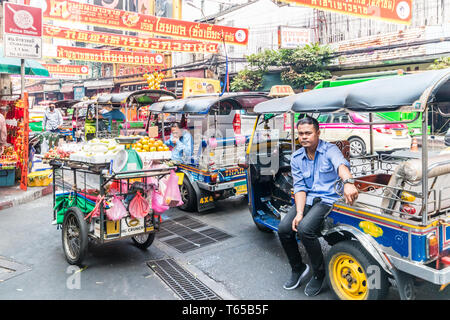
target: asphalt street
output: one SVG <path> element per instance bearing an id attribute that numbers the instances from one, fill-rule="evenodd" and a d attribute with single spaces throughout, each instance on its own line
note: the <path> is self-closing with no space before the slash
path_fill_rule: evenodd
<path id="1" fill-rule="evenodd" d="M 146 261 L 171 257 L 223 299 L 277 300 L 334 299 L 332 292 L 326 287 L 317 297 L 309 298 L 303 294 L 304 285 L 292 291 L 283 290 L 282 286 L 289 274 L 289 267 L 277 237 L 275 233 L 263 233 L 256 228 L 251 219 L 245 199 L 241 197 L 231 198 L 220 202 L 215 210 L 204 214 L 188 213 L 175 209 L 168 211 L 165 216 L 169 219 L 188 215 L 208 225 L 231 234 L 231 238 L 185 253 L 181 253 L 157 239 L 146 252 L 135 247 L 129 239 L 122 240 L 102 245 L 91 245 L 82 269 L 76 270 L 66 262 L 61 243 L 61 231 L 51 224 L 51 196 L 47 196 L 33 202 L 1 211 L 0 216 L 0 257 L 27 266 L 28 270 L 0 283 L 0 299 L 118 299 L 122 300 L 153 299 L 175 300 L 180 298 L 147 266 Z M 418 299 L 450 299 L 449 287 L 439 294 L 437 287 L 426 284 L 419 288 Z M 400 295 L 392 288 L 387 299 L 398 300 Z M 323 243 L 324 251 L 329 248 Z"/>

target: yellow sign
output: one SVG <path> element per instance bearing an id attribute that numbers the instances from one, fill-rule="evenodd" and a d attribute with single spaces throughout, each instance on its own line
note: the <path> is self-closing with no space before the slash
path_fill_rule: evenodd
<path id="1" fill-rule="evenodd" d="M 269 95 L 271 97 L 280 97 L 289 96 L 295 94 L 291 86 L 287 85 L 274 85 L 276 86 L 272 86 Z"/>

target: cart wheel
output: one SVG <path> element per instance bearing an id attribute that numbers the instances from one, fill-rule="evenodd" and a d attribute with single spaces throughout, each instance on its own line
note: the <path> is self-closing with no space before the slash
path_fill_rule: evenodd
<path id="1" fill-rule="evenodd" d="M 84 219 L 84 215 L 79 208 L 75 207 L 70 207 L 64 217 L 62 228 L 62 242 L 65 255 L 68 262 L 73 265 L 80 265 L 85 256 L 87 252 L 88 244 L 88 228 L 87 224 Z"/>
<path id="2" fill-rule="evenodd" d="M 190 182 L 186 177 L 185 177 L 181 186 L 180 185 L 180 190 L 181 196 L 183 203 L 179 208 L 182 210 L 191 212 L 196 210 L 196 202 L 197 202 L 195 190 L 193 188 Z"/>
<path id="3" fill-rule="evenodd" d="M 133 236 L 132 239 L 135 245 L 139 248 L 144 250 L 151 246 L 155 238 L 156 233 L 146 233 L 148 234 L 136 235 L 138 236 Z"/>
<path id="4" fill-rule="evenodd" d="M 337 297 L 342 300 L 379 300 L 384 298 L 387 294 L 389 286 L 388 278 L 386 273 L 372 257 L 366 251 L 359 242 L 350 240 L 340 242 L 335 245 L 329 250 L 326 260 L 326 269 L 329 286 L 334 292 Z M 367 275 L 375 277 L 371 279 Z"/>

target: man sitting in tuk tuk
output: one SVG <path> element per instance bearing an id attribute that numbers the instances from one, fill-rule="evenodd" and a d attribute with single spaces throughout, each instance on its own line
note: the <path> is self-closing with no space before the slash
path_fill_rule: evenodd
<path id="1" fill-rule="evenodd" d="M 192 136 L 188 130 L 182 129 L 180 124 L 177 122 L 173 122 L 171 125 L 171 134 L 169 140 L 166 141 L 165 144 L 170 147 L 173 147 L 172 152 L 172 160 L 182 162 L 189 163 L 192 156 L 193 146 L 193 141 Z"/>
<path id="2" fill-rule="evenodd" d="M 122 113 L 120 109 L 118 109 L 107 106 L 108 107 L 104 107 L 100 112 L 99 117 L 105 119 L 109 121 L 108 130 L 110 133 L 111 131 L 112 120 L 121 121 L 125 121 L 126 119 L 125 115 Z"/>
<path id="3" fill-rule="evenodd" d="M 302 261 L 297 242 L 296 234 L 303 244 L 311 261 L 313 276 L 305 288 L 305 295 L 310 296 L 316 296 L 321 290 L 324 282 L 325 274 L 323 254 L 319 240 L 321 227 L 326 217 L 331 210 L 334 202 L 340 198 L 335 189 L 335 183 L 340 177 L 344 185 L 343 193 L 346 202 L 351 204 L 358 196 L 358 190 L 354 185 L 354 181 L 349 169 L 349 164 L 337 146 L 320 139 L 319 123 L 314 118 L 307 116 L 297 121 L 298 138 L 302 147 L 293 154 L 291 160 L 291 168 L 293 181 L 295 204 L 279 224 L 278 233 L 282 246 L 288 258 L 292 271 L 290 279 L 282 286 L 288 290 L 296 289 L 309 272 L 309 266 Z"/>

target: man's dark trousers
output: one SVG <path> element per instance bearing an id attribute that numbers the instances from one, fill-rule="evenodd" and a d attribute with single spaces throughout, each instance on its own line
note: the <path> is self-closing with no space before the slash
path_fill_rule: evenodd
<path id="1" fill-rule="evenodd" d="M 305 205 L 303 216 L 303 218 L 297 226 L 297 231 L 298 237 L 303 244 L 308 254 L 315 274 L 322 273 L 324 272 L 323 257 L 322 249 L 319 240 L 321 227 L 326 216 L 331 211 L 331 206 L 327 204 L 318 201 L 314 201 L 313 206 Z M 278 234 L 283 248 L 287 256 L 293 271 L 298 272 L 302 264 L 302 259 L 299 250 L 296 237 L 296 232 L 292 230 L 292 222 L 296 215 L 296 206 L 294 205 L 280 223 L 278 229 Z"/>

